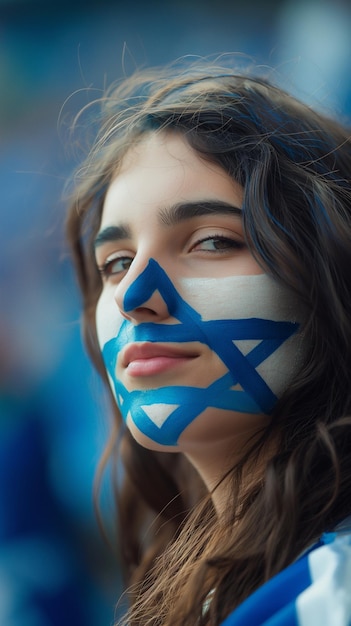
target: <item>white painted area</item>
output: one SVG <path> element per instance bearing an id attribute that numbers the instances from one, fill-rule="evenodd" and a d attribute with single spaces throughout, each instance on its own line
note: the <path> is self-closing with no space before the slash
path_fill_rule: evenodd
<path id="1" fill-rule="evenodd" d="M 297 303 L 296 296 L 287 289 L 281 286 L 271 277 L 266 274 L 231 276 L 219 278 L 189 278 L 181 280 L 181 295 L 201 316 L 204 321 L 220 319 L 240 319 L 259 318 L 276 321 L 287 321 L 294 322 L 303 320 L 303 308 Z"/>
<path id="2" fill-rule="evenodd" d="M 351 622 L 351 535 L 338 536 L 333 543 L 314 550 L 308 557 L 309 566 L 312 582 L 311 586 L 299 595 L 296 602 L 296 607 L 299 626 L 350 626 Z"/>
<path id="3" fill-rule="evenodd" d="M 141 405 L 141 407 L 149 418 L 157 427 L 161 428 L 166 421 L 170 416 L 179 406 L 174 404 L 168 404 L 158 403 L 160 404 L 146 405 Z"/>
<path id="4" fill-rule="evenodd" d="M 245 356 L 251 352 L 257 345 L 261 343 L 262 340 L 243 339 L 241 340 L 233 340 L 233 344 L 238 348 L 241 353 Z"/>

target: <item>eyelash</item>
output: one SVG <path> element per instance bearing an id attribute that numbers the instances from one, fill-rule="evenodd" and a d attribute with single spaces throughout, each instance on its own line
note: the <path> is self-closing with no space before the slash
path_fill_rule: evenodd
<path id="1" fill-rule="evenodd" d="M 215 234 L 196 241 L 191 248 L 191 251 L 196 249 L 196 247 L 208 241 L 218 242 L 219 241 L 228 245 L 224 248 L 220 248 L 212 250 L 205 250 L 199 251 L 211 254 L 225 254 L 230 249 L 241 249 L 245 247 L 245 243 L 219 234 Z M 102 266 L 98 267 L 98 271 L 105 280 L 114 275 L 117 275 L 130 268 L 125 268 L 118 272 L 112 272 L 112 268 L 113 264 L 124 261 L 130 261 L 131 264 L 134 258 L 127 256 L 121 256 L 112 258 L 106 261 Z"/>
<path id="2" fill-rule="evenodd" d="M 122 256 L 120 257 L 115 257 L 110 259 L 105 262 L 102 266 L 98 267 L 98 270 L 101 275 L 104 279 L 108 279 L 111 275 L 116 275 L 123 272 L 123 271 L 127 271 L 128 268 L 125 268 L 125 269 L 115 273 L 112 272 L 112 265 L 120 261 L 124 261 L 126 260 L 130 261 L 130 264 L 133 260 L 133 258 L 126 256 Z"/>
<path id="3" fill-rule="evenodd" d="M 209 250 L 203 252 L 214 253 L 220 253 L 218 254 L 224 253 L 229 249 L 241 249 L 245 247 L 244 241 L 239 241 L 235 239 L 222 235 L 218 234 L 214 234 L 199 240 L 192 246 L 192 250 L 201 244 L 207 241 L 219 241 L 227 243 L 227 247 L 223 249 L 219 248 L 211 251 Z"/>

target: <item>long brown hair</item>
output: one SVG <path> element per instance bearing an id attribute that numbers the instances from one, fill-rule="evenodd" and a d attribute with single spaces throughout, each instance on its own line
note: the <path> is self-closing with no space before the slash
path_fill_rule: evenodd
<path id="1" fill-rule="evenodd" d="M 95 307 L 102 285 L 94 262 L 91 241 L 99 225 L 105 192 L 127 150 L 146 132 L 180 132 L 202 157 L 216 163 L 244 187 L 243 218 L 246 239 L 255 257 L 276 280 L 293 290 L 308 312 L 304 330 L 309 340 L 309 352 L 299 373 L 275 408 L 270 425 L 226 478 L 231 492 L 225 523 L 219 524 L 210 501 L 191 466 L 179 455 L 157 453 L 141 448 L 123 426 L 115 406 L 120 458 L 124 465 L 124 482 L 118 494 L 119 525 L 127 585 L 133 584 L 128 624 L 173 626 L 201 624 L 216 625 L 252 591 L 291 562 L 324 531 L 331 529 L 351 512 L 351 334 L 351 153 L 350 130 L 299 102 L 262 77 L 233 73 L 230 69 L 197 62 L 196 67 L 168 68 L 140 72 L 110 89 L 101 100 L 101 127 L 87 160 L 76 174 L 67 226 L 83 300 L 85 340 L 94 363 L 106 381 L 95 329 Z M 278 442 L 259 479 L 248 486 L 243 479 L 256 466 L 273 439 Z M 204 600 L 212 592 L 208 610 L 204 612 Z"/>

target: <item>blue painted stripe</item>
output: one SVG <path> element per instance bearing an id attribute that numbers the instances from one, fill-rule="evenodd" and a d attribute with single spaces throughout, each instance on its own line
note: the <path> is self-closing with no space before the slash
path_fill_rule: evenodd
<path id="1" fill-rule="evenodd" d="M 256 591 L 236 609 L 222 622 L 222 626 L 299 626 L 295 608 L 295 599 L 303 590 L 311 584 L 311 579 L 308 566 L 308 555 L 305 556 L 285 569 L 266 583 Z"/>
<path id="2" fill-rule="evenodd" d="M 126 320 L 122 324 L 117 336 L 106 343 L 103 349 L 103 355 L 107 369 L 114 382 L 116 395 L 124 400 L 119 403 L 125 420 L 129 412 L 134 422 L 141 431 L 156 442 L 176 446 L 179 437 L 185 427 L 208 407 L 212 407 L 247 413 L 262 413 L 270 414 L 278 399 L 256 368 L 269 357 L 291 336 L 298 330 L 299 324 L 291 322 L 266 320 L 257 318 L 231 320 L 227 319 L 203 321 L 199 313 L 183 300 L 165 272 L 154 259 L 150 259 L 148 265 L 127 290 L 124 300 L 125 309 L 130 310 L 144 305 L 156 290 L 160 294 L 167 306 L 170 316 L 180 323 L 165 324 L 146 322 L 135 325 Z M 208 346 L 228 368 L 228 374 L 215 381 L 206 388 L 168 386 L 163 388 L 143 390 L 129 392 L 116 378 L 116 364 L 119 351 L 128 344 L 142 341 L 169 343 L 190 342 L 197 341 Z M 153 404 L 170 404 L 179 406 L 165 421 L 161 427 L 156 426 L 141 407 Z M 260 341 L 250 352 L 244 355 L 234 342 L 242 339 Z M 232 389 L 239 384 L 243 390 Z"/>

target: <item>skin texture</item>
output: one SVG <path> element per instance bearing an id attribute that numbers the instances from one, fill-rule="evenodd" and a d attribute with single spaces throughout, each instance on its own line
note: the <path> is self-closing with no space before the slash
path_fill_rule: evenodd
<path id="1" fill-rule="evenodd" d="M 135 326 L 145 323 L 164 325 L 178 323 L 177 316 L 173 317 L 160 293 L 156 289 L 148 300 L 133 307 L 126 307 L 125 295 L 152 258 L 161 267 L 179 294 L 191 303 L 203 294 L 207 279 L 216 279 L 219 299 L 223 280 L 229 277 L 246 277 L 250 286 L 250 277 L 266 279 L 262 270 L 245 244 L 240 213 L 243 191 L 220 167 L 202 159 L 180 135 L 159 133 L 148 135 L 129 151 L 107 192 L 96 247 L 96 260 L 103 276 L 103 288 L 97 309 L 97 329 L 101 348 L 116 335 L 125 319 Z M 197 469 L 209 489 L 213 489 L 248 443 L 269 421 L 269 417 L 261 413 L 243 413 L 208 406 L 181 432 L 176 446 L 165 445 L 150 438 L 140 431 L 129 414 L 127 424 L 135 439 L 142 445 L 151 449 L 183 452 Z M 223 362 L 209 346 L 199 341 L 189 341 L 181 345 L 180 354 L 145 360 L 142 354 L 130 359 L 123 349 L 117 359 L 116 376 L 128 391 L 155 389 L 171 385 L 205 387 L 228 371 Z M 232 212 L 218 210 L 214 213 L 186 216 L 174 223 L 174 208 L 185 203 L 190 204 L 221 203 L 234 207 Z M 217 496 L 217 504 L 220 508 L 225 501 L 223 493 Z M 223 318 L 223 305 L 218 304 L 218 318 Z M 168 345 L 176 352 L 180 346 L 175 343 Z"/>

